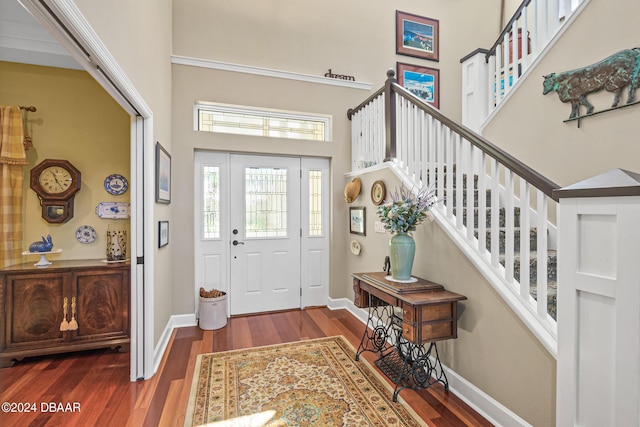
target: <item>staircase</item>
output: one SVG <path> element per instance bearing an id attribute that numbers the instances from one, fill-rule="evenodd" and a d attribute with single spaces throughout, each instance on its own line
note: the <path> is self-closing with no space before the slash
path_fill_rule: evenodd
<path id="1" fill-rule="evenodd" d="M 546 262 L 542 264 L 546 266 L 547 312 L 553 319 L 557 321 L 557 250 L 547 248 L 546 255 Z M 466 182 L 468 175 L 463 175 L 462 196 L 463 200 L 462 221 L 463 226 L 467 228 L 467 219 L 470 215 L 473 219 L 474 238 L 478 239 L 478 222 L 479 218 L 478 209 L 478 175 L 473 175 L 473 205 L 470 209 L 466 204 L 467 196 Z M 529 255 L 528 259 L 529 267 L 530 296 L 537 301 L 537 284 L 538 266 L 537 253 L 537 227 L 529 227 Z M 513 248 L 514 252 L 513 263 L 513 274 L 515 282 L 520 282 L 521 263 L 521 234 L 520 219 L 521 207 L 513 207 Z M 498 211 L 499 215 L 498 224 L 498 240 L 499 262 L 504 268 L 506 260 L 506 211 L 504 207 L 500 207 Z M 487 251 L 491 251 L 492 231 L 490 230 L 491 224 L 491 190 L 485 190 L 485 219 L 486 247 Z M 457 188 L 454 175 L 454 195 Z M 447 197 L 445 192 L 444 201 L 446 207 Z M 452 212 L 457 215 L 455 206 Z"/>
<path id="2" fill-rule="evenodd" d="M 493 45 L 488 49 L 479 48 L 462 59 L 462 124 L 479 133 L 509 98 L 521 81 L 531 74 L 540 57 L 547 51 L 547 46 L 551 45 L 568 27 L 591 0 L 523 0 Z"/>
<path id="3" fill-rule="evenodd" d="M 462 125 L 456 123 L 397 84 L 392 69 L 387 74 L 385 86 L 347 113 L 352 122 L 352 171 L 385 163 L 408 188 L 419 188 L 429 183 L 435 183 L 437 197 L 445 201 L 433 210 L 436 221 L 553 356 L 557 356 L 557 268 L 556 237 L 557 185 L 477 134 L 505 103 L 522 80 L 531 74 L 541 57 L 585 8 L 591 0 L 524 0 L 490 49 L 479 49 L 461 60 L 463 68 L 462 97 Z"/>
<path id="4" fill-rule="evenodd" d="M 419 188 L 431 183 L 435 186 L 436 196 L 444 201 L 432 210 L 436 221 L 553 356 L 557 351 L 556 301 L 555 206 L 553 192 L 558 186 L 469 129 L 453 121 L 397 84 L 391 69 L 384 86 L 356 108 L 349 110 L 348 115 L 352 121 L 352 151 L 353 171 L 383 163 L 393 171 L 407 188 Z"/>

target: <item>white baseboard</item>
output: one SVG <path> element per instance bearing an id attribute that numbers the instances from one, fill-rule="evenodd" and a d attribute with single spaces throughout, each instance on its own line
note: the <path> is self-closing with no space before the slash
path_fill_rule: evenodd
<path id="1" fill-rule="evenodd" d="M 153 370 L 154 376 L 157 371 L 168 346 L 173 330 L 178 327 L 196 326 L 197 322 L 195 313 L 193 314 L 177 315 L 171 316 L 167 323 L 160 339 L 154 350 L 154 368 Z"/>
<path id="2" fill-rule="evenodd" d="M 453 393 L 490 422 L 496 426 L 515 427 L 526 427 L 531 425 L 525 421 L 457 373 L 443 364 L 449 384 L 449 388 Z M 329 298 L 328 302 L 328 306 L 331 310 L 342 309 L 346 309 L 360 320 L 366 325 L 368 317 L 368 311 L 355 306 L 352 301 L 346 298 L 336 299 Z"/>

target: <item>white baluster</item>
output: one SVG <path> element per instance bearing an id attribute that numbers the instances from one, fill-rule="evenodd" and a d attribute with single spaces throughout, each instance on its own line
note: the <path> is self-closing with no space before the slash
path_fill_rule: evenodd
<path id="1" fill-rule="evenodd" d="M 491 175 L 492 181 L 491 186 L 492 190 L 491 195 L 491 265 L 497 270 L 499 266 L 499 230 L 500 204 L 499 195 L 500 193 L 499 164 L 493 157 L 491 160 Z"/>
<path id="2" fill-rule="evenodd" d="M 486 201 L 487 197 L 486 184 L 486 168 L 487 156 L 485 152 L 479 152 L 480 163 L 480 167 L 478 171 L 478 181 L 477 185 L 478 197 L 478 225 L 477 229 L 478 237 L 478 250 L 480 254 L 485 255 L 487 251 L 486 248 L 486 216 L 487 206 Z"/>
<path id="3" fill-rule="evenodd" d="M 447 217 L 451 219 L 453 218 L 453 209 L 455 201 L 453 190 L 454 164 L 455 157 L 454 136 L 453 130 L 449 129 L 446 132 L 446 139 L 445 143 L 446 147 L 446 198 L 447 196 L 446 205 L 446 209 Z"/>
<path id="4" fill-rule="evenodd" d="M 512 171 L 508 169 L 505 169 L 505 217 L 506 221 L 505 226 L 505 279 L 507 283 L 513 283 L 514 253 L 514 175 Z"/>
<path id="5" fill-rule="evenodd" d="M 466 161 L 464 161 L 465 166 L 466 184 L 466 207 L 467 229 L 467 239 L 470 243 L 474 241 L 474 221 L 475 217 L 474 210 L 475 203 L 474 178 L 474 170 L 473 166 L 474 164 L 473 160 L 475 147 L 470 142 L 465 139 L 465 145 Z"/>
<path id="6" fill-rule="evenodd" d="M 530 285 L 530 224 L 530 184 L 523 179 L 519 177 L 520 185 L 520 295 L 525 303 L 529 303 Z"/>
<path id="7" fill-rule="evenodd" d="M 548 244 L 547 231 L 548 233 L 547 210 L 547 198 L 544 192 L 537 190 L 537 227 L 538 231 L 537 236 L 537 314 L 544 320 L 548 318 L 547 310 L 548 290 L 547 288 L 548 284 L 547 280 L 548 270 L 548 254 L 547 250 Z"/>

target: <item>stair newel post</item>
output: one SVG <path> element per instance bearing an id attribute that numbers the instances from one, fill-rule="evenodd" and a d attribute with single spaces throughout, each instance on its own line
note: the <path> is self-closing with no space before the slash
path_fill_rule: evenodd
<path id="1" fill-rule="evenodd" d="M 558 211 L 558 302 L 557 407 L 556 425 L 560 426 L 589 425 L 627 426 L 640 425 L 640 312 L 640 228 L 640 174 L 618 169 L 553 192 L 560 200 Z"/>
<path id="2" fill-rule="evenodd" d="M 397 158 L 396 143 L 397 128 L 396 119 L 396 95 L 392 85 L 398 81 L 395 78 L 395 72 L 392 68 L 387 71 L 387 79 L 385 82 L 385 145 L 385 157 L 384 161 L 393 161 Z"/>
<path id="3" fill-rule="evenodd" d="M 463 93 L 462 100 L 462 123 L 476 132 L 481 133 L 481 128 L 484 121 L 494 107 L 494 93 L 493 89 L 495 82 L 490 82 L 490 70 L 495 70 L 495 55 L 488 55 L 489 51 L 485 49 L 478 49 L 460 60 L 462 67 L 462 89 Z M 488 58 L 492 58 L 493 68 Z M 492 72 L 495 80 L 495 72 Z"/>

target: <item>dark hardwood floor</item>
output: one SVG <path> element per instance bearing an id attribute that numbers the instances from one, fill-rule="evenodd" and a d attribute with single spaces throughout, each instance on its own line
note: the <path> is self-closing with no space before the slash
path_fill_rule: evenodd
<path id="1" fill-rule="evenodd" d="M 213 331 L 204 331 L 196 327 L 176 329 L 156 375 L 152 379 L 131 383 L 129 379 L 129 354 L 104 350 L 28 359 L 12 367 L 0 370 L 0 402 L 15 403 L 11 409 L 21 412 L 7 412 L 5 403 L 0 414 L 0 426 L 182 426 L 191 384 L 196 357 L 200 353 L 214 352 L 337 335 L 343 335 L 357 348 L 363 332 L 363 324 L 346 310 L 330 310 L 326 308 L 309 309 L 231 318 L 226 327 Z M 428 389 L 419 391 L 403 390 L 400 394 L 430 426 L 491 426 L 488 422 L 458 398 L 438 384 Z M 374 354 L 367 352 L 362 356 L 372 363 Z"/>

